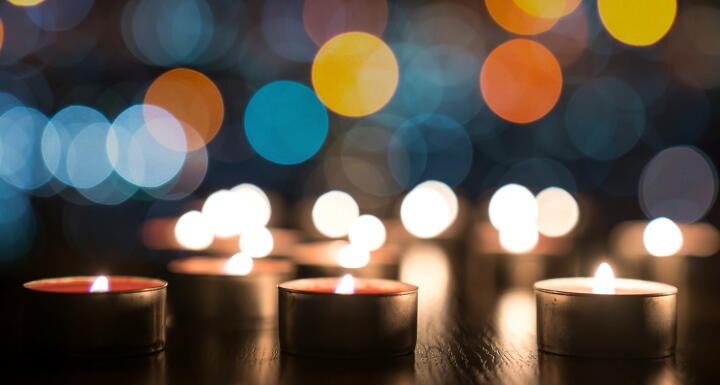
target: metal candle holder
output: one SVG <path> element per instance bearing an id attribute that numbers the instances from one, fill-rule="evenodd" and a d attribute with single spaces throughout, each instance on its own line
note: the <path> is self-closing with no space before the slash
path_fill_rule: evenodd
<path id="1" fill-rule="evenodd" d="M 285 282 L 279 286 L 279 333 L 281 349 L 290 354 L 306 356 L 345 358 L 360 358 L 398 356 L 414 352 L 417 330 L 417 286 L 395 281 L 380 279 L 356 279 L 357 291 L 353 294 L 335 294 L 333 289 L 338 281 L 338 278 L 315 278 Z M 363 286 L 368 287 L 366 291 L 361 290 Z"/>

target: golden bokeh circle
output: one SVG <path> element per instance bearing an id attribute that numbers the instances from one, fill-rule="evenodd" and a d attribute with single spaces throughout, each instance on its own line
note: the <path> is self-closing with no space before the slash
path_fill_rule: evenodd
<path id="1" fill-rule="evenodd" d="M 598 0 L 598 11 L 603 24 L 609 33 L 616 39 L 626 44 L 636 46 L 646 46 L 654 44 L 667 34 L 674 22 L 677 11 L 677 0 Z"/>

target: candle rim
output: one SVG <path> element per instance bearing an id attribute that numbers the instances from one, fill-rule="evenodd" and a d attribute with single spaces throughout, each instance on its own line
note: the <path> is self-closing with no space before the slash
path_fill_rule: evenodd
<path id="1" fill-rule="evenodd" d="M 82 279 L 83 280 L 89 280 L 89 285 L 101 275 L 94 276 L 86 275 L 78 275 L 76 276 L 68 276 L 45 278 L 33 280 L 23 283 L 23 288 L 30 291 L 37 293 L 64 295 L 105 295 L 133 293 L 162 290 L 168 287 L 168 282 L 162 279 L 137 276 L 115 275 L 105 275 L 111 284 L 113 278 L 152 281 L 159 285 L 145 288 L 125 290 L 113 290 L 112 287 L 107 291 L 101 291 L 93 292 L 89 291 L 75 292 L 67 292 L 43 290 L 39 287 L 33 285 L 59 283 L 66 281 Z"/>
<path id="2" fill-rule="evenodd" d="M 293 285 L 303 281 L 316 280 L 338 280 L 343 277 L 316 277 L 312 278 L 305 278 L 288 281 L 277 285 L 278 290 L 293 293 L 315 295 L 324 295 L 348 297 L 353 296 L 392 296 L 412 294 L 418 292 L 418 286 L 397 280 L 374 278 L 352 277 L 356 280 L 375 281 L 398 283 L 408 288 L 406 290 L 391 292 L 380 292 L 382 293 L 375 292 L 369 293 L 357 292 L 350 294 L 335 293 L 335 291 L 317 291 L 287 287 L 287 285 Z"/>
<path id="3" fill-rule="evenodd" d="M 675 286 L 660 282 L 636 279 L 622 278 L 615 278 L 614 282 L 637 283 L 651 283 L 660 289 L 656 292 L 635 293 L 619 292 L 609 294 L 605 294 L 589 292 L 582 292 L 565 290 L 547 287 L 548 283 L 551 285 L 562 281 L 582 279 L 592 283 L 595 277 L 565 277 L 563 278 L 556 278 L 543 280 L 536 282 L 533 287 L 535 291 L 539 292 L 572 296 L 594 296 L 637 297 L 656 297 L 676 295 L 679 290 Z M 592 284 L 588 287 L 592 290 Z"/>
<path id="4" fill-rule="evenodd" d="M 220 273 L 183 271 L 179 268 L 183 265 L 193 261 L 208 260 L 215 262 L 226 262 L 231 258 L 224 255 L 196 255 L 188 257 L 180 258 L 170 261 L 166 267 L 169 272 L 176 275 L 198 277 L 227 277 L 237 279 L 250 279 L 271 276 L 294 274 L 295 266 L 291 261 L 277 257 L 271 257 L 253 258 L 254 267 L 252 271 L 246 275 L 232 274 L 224 271 Z M 257 266 L 262 264 L 281 265 L 286 268 L 281 271 L 258 271 Z"/>

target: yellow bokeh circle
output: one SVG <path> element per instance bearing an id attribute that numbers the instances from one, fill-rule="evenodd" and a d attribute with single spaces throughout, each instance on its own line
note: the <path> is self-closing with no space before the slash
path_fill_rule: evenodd
<path id="1" fill-rule="evenodd" d="M 598 0 L 598 8 L 600 17 L 607 31 L 616 39 L 626 44 L 636 46 L 647 46 L 655 43 L 667 34 L 675 19 L 677 11 L 677 0 Z"/>
<path id="2" fill-rule="evenodd" d="M 336 36 L 325 43 L 319 50 L 312 63 L 312 82 L 319 99 L 331 110 L 339 114 L 352 117 L 366 116 L 379 110 L 388 103 L 397 88 L 399 77 L 398 63 L 392 51 L 379 37 L 363 32 L 348 32 Z"/>
<path id="3" fill-rule="evenodd" d="M 549 19 L 556 19 L 567 15 L 573 12 L 577 8 L 581 1 L 582 0 L 513 0 L 516 5 L 524 11 L 532 16 Z"/>
<path id="4" fill-rule="evenodd" d="M 34 6 L 39 4 L 43 2 L 45 0 L 9 0 L 7 1 L 16 6 L 29 7 Z"/>

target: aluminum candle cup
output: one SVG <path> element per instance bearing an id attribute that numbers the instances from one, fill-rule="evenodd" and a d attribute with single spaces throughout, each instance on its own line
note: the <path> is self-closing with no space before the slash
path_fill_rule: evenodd
<path id="1" fill-rule="evenodd" d="M 627 279 L 614 279 L 614 294 L 597 294 L 593 292 L 594 278 L 565 278 L 545 280 L 534 284 L 537 304 L 537 333 L 539 350 L 559 354 L 592 357 L 625 358 L 654 358 L 667 356 L 673 354 L 675 348 L 676 322 L 676 299 L 677 287 L 655 282 Z"/>
<path id="2" fill-rule="evenodd" d="M 416 344 L 417 324 L 417 286 L 390 280 L 356 278 L 354 285 L 354 294 L 336 294 L 335 290 L 339 282 L 340 278 L 314 278 L 291 281 L 279 285 L 279 335 L 281 348 L 284 352 L 296 355 L 341 358 L 362 358 L 395 356 L 413 353 Z"/>
<path id="3" fill-rule="evenodd" d="M 80 276 L 72 277 L 45 279 L 24 283 L 23 346 L 26 351 L 33 353 L 94 357 L 107 356 L 121 356 L 152 353 L 162 350 L 165 344 L 166 291 L 167 283 L 161 280 L 137 277 L 109 276 L 105 282 L 110 287 L 103 287 L 94 292 L 89 291 L 99 277 Z"/>
<path id="4" fill-rule="evenodd" d="M 192 257 L 187 259 L 175 260 L 168 265 L 168 269 L 171 273 L 170 304 L 174 322 L 181 324 L 193 323 L 200 320 L 231 328 L 240 328 L 274 326 L 277 320 L 277 285 L 294 277 L 294 267 L 291 262 L 279 259 L 252 259 L 251 270 L 240 274 L 228 271 L 226 265 L 228 258 L 208 257 Z"/>

